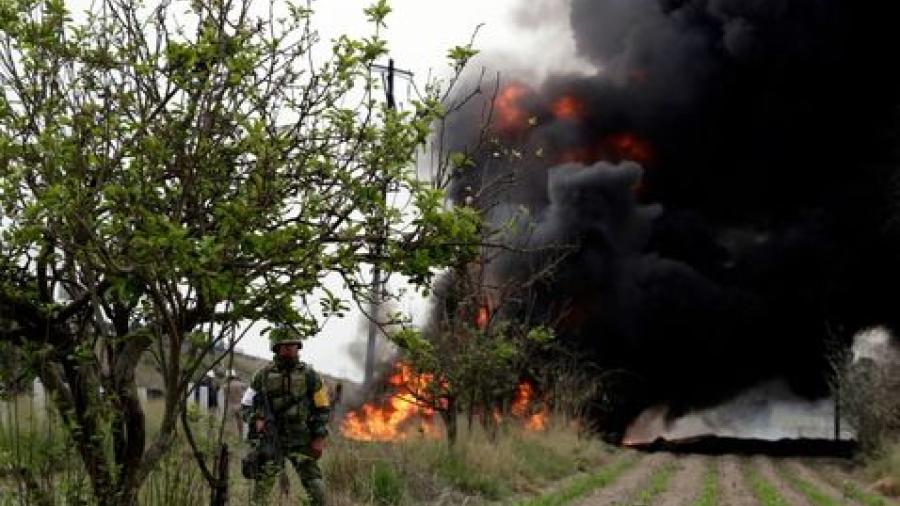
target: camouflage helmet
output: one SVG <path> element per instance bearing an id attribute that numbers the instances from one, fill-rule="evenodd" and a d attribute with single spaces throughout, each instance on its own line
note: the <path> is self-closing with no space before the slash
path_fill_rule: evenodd
<path id="1" fill-rule="evenodd" d="M 296 329 L 289 325 L 281 324 L 276 324 L 269 332 L 270 345 L 272 352 L 277 353 L 278 347 L 282 345 L 295 344 L 301 349 L 303 348 L 302 336 Z"/>

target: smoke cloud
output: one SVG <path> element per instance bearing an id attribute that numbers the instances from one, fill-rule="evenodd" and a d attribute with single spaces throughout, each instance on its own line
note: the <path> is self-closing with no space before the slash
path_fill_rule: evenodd
<path id="1" fill-rule="evenodd" d="M 498 223 L 523 206 L 535 223 L 526 236 L 510 239 L 531 247 L 564 243 L 577 245 L 550 280 L 536 289 L 547 321 L 562 314 L 559 337 L 594 363 L 630 372 L 637 401 L 611 424 L 623 423 L 651 404 L 670 404 L 670 416 L 719 403 L 762 381 L 780 379 L 793 394 L 812 399 L 826 395 L 829 338 L 848 346 L 858 329 L 881 325 L 896 334 L 900 324 L 893 300 L 900 276 L 896 222 L 900 78 L 888 68 L 900 55 L 895 26 L 900 20 L 900 3 L 842 0 L 572 0 L 568 5 L 577 51 L 599 69 L 594 76 L 552 74 L 539 81 L 515 69 L 504 69 L 505 82 L 493 100 L 493 142 L 475 149 L 480 105 L 457 117 L 447 133 L 455 150 L 473 149 L 478 166 L 459 175 L 451 193 L 458 202 L 474 202 Z M 533 257 L 509 253 L 488 266 L 493 276 L 513 280 L 538 264 Z M 498 195 L 484 185 L 504 174 L 513 174 L 516 182 Z M 547 1 L 518 13 L 522 23 L 537 23 Z"/>

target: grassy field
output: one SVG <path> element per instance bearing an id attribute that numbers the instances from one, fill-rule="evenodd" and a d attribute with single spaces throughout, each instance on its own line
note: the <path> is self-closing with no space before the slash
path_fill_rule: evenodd
<path id="1" fill-rule="evenodd" d="M 493 443 L 477 428 L 471 432 L 464 431 L 457 446 L 451 449 L 444 442 L 417 438 L 399 443 L 364 443 L 335 439 L 322 464 L 333 496 L 331 504 L 348 506 L 362 504 L 390 505 L 413 504 L 479 504 L 510 499 L 519 499 L 537 494 L 555 482 L 583 471 L 595 469 L 608 462 L 616 451 L 595 440 L 580 438 L 574 429 L 564 423 L 554 423 L 544 432 L 527 432 L 516 426 L 507 427 Z"/>
<path id="2" fill-rule="evenodd" d="M 596 470 L 613 459 L 617 451 L 594 439 L 581 438 L 572 424 L 553 421 L 545 432 L 528 432 L 516 424 L 506 425 L 492 442 L 477 424 L 471 431 L 463 426 L 457 446 L 450 448 L 445 441 L 429 439 L 416 435 L 405 441 L 378 443 L 350 441 L 337 434 L 331 438 L 321 463 L 326 479 L 331 504 L 335 506 L 481 504 L 524 500 L 537 495 L 560 480 Z M 26 504 L 24 490 L 12 470 L 27 469 L 59 505 L 89 505 L 89 485 L 82 472 L 79 458 L 51 414 L 36 411 L 29 398 L 24 397 L 9 406 L 0 422 L 0 506 Z M 141 490 L 141 503 L 150 506 L 198 506 L 208 504 L 208 491 L 185 442 L 180 442 L 151 475 Z M 252 483 L 239 475 L 240 455 L 245 446 L 233 432 L 227 432 L 227 441 L 231 450 L 229 504 L 248 504 Z M 303 492 L 295 473 L 290 470 L 275 491 L 270 504 L 297 504 Z M 195 432 L 202 441 L 215 432 L 215 419 L 195 414 Z M 157 400 L 147 404 L 148 428 L 152 433 L 158 425 L 160 407 Z"/>

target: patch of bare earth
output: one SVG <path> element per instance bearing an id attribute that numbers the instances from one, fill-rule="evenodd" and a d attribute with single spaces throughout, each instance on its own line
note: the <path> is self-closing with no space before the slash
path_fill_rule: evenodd
<path id="1" fill-rule="evenodd" d="M 753 464 L 758 471 L 761 477 L 771 484 L 785 501 L 793 506 L 812 506 L 806 498 L 800 493 L 793 489 L 784 477 L 780 475 L 775 467 L 775 463 L 772 458 L 759 456 L 753 458 Z"/>
<path id="2" fill-rule="evenodd" d="M 696 500 L 702 491 L 704 476 L 710 462 L 708 458 L 695 455 L 691 455 L 678 458 L 679 469 L 670 480 L 667 490 L 658 497 L 654 504 L 661 506 L 688 506 Z"/>
<path id="3" fill-rule="evenodd" d="M 729 455 L 717 458 L 719 477 L 720 503 L 723 506 L 757 506 L 757 502 L 753 494 L 742 470 L 742 459 L 733 455 Z"/>
<path id="4" fill-rule="evenodd" d="M 580 502 L 578 506 L 610 506 L 627 502 L 629 498 L 634 497 L 651 476 L 664 465 L 675 458 L 670 454 L 656 453 L 644 457 L 609 486 L 599 490 Z"/>

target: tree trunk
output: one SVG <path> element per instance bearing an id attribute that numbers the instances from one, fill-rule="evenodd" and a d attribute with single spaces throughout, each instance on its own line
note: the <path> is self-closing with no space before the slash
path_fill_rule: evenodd
<path id="1" fill-rule="evenodd" d="M 441 411 L 441 415 L 444 420 L 447 431 L 447 437 L 449 446 L 454 447 L 456 443 L 458 435 L 458 416 L 455 399 L 451 398 L 447 398 L 447 404 L 446 409 Z"/>
<path id="2" fill-rule="evenodd" d="M 210 506 L 226 506 L 228 497 L 228 473 L 229 461 L 228 444 L 222 443 L 216 465 L 217 483 L 213 484 L 211 493 Z"/>

